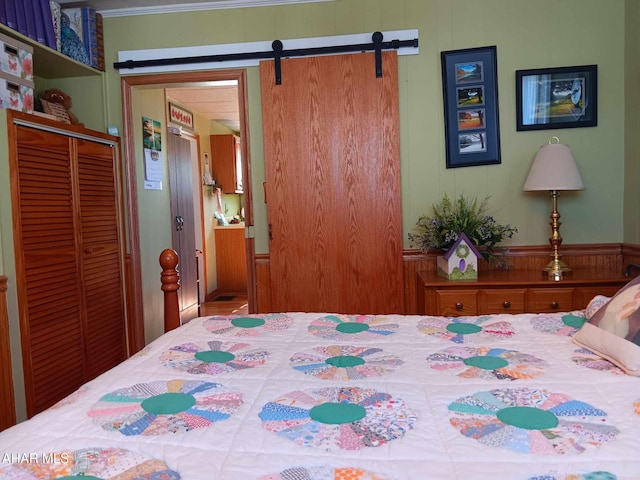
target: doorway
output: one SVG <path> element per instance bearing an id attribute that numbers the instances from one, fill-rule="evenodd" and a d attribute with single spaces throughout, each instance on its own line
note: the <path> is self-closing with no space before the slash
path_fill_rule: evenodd
<path id="1" fill-rule="evenodd" d="M 140 224 L 137 207 L 139 197 L 136 177 L 140 175 L 133 133 L 134 112 L 132 106 L 132 97 L 138 90 L 153 88 L 170 88 L 190 86 L 197 87 L 204 87 L 210 82 L 233 80 L 237 81 L 240 122 L 239 128 L 242 175 L 244 179 L 244 212 L 245 230 L 253 226 L 249 141 L 248 132 L 246 86 L 246 71 L 242 69 L 198 72 L 183 72 L 122 77 L 121 81 L 123 104 L 123 141 L 125 177 L 127 182 L 128 203 L 131 207 L 128 223 L 131 240 L 130 265 L 130 273 L 132 289 L 130 293 L 131 317 L 134 323 L 128 328 L 134 347 L 142 348 L 145 344 L 144 333 L 145 318 L 149 318 L 145 311 L 148 305 L 157 303 L 152 299 L 145 298 L 143 292 L 150 292 L 142 285 L 154 280 L 142 277 L 143 259 L 145 263 L 145 269 L 150 270 L 148 258 L 156 258 L 163 247 L 153 246 L 153 251 L 146 251 L 147 245 L 141 245 L 139 230 Z M 247 275 L 247 300 L 249 312 L 256 312 L 255 260 L 254 238 L 245 238 L 245 244 Z M 197 189 L 207 189 L 199 182 Z M 203 178 L 203 172 L 199 171 L 199 178 Z M 156 295 L 155 291 L 146 295 Z"/>

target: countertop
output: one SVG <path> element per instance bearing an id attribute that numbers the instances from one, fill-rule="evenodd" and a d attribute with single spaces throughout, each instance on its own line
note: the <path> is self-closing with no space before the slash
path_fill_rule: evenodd
<path id="1" fill-rule="evenodd" d="M 245 223 L 243 222 L 239 222 L 241 223 L 234 224 L 230 224 L 226 226 L 217 225 L 213 227 L 215 228 L 213 229 L 232 229 L 245 228 Z"/>

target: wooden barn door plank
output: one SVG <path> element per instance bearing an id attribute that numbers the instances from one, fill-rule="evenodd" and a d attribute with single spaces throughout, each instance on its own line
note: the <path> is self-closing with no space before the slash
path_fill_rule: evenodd
<path id="1" fill-rule="evenodd" d="M 272 311 L 327 311 L 347 313 L 381 313 L 402 312 L 404 308 L 403 292 L 397 66 L 396 52 L 383 52 L 383 77 L 376 79 L 374 53 L 289 59 L 282 60 L 282 85 L 275 85 L 273 61 L 261 62 L 261 78 L 268 219 L 271 230 L 270 255 Z"/>

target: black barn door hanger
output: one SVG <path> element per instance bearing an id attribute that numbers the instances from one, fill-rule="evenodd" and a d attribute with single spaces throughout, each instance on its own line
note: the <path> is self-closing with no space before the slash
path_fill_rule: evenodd
<path id="1" fill-rule="evenodd" d="M 115 69 L 128 69 L 176 65 L 258 59 L 274 59 L 275 77 L 275 84 L 280 85 L 282 80 L 281 69 L 281 58 L 336 54 L 371 51 L 375 51 L 375 71 L 377 79 L 382 77 L 382 50 L 398 49 L 404 47 L 418 48 L 418 39 L 383 41 L 383 34 L 379 32 L 373 32 L 372 43 L 343 45 L 294 49 L 285 50 L 282 41 L 276 39 L 272 44 L 272 51 L 249 52 L 225 54 L 143 60 L 129 60 L 121 62 L 115 62 L 113 65 Z"/>

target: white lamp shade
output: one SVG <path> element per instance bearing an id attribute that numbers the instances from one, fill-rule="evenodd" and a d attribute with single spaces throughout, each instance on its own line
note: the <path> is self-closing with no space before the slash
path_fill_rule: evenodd
<path id="1" fill-rule="evenodd" d="M 525 191 L 541 191 L 584 190 L 584 184 L 572 154 L 568 146 L 560 143 L 554 143 L 541 146 L 534 159 L 528 176 L 523 189 Z"/>

